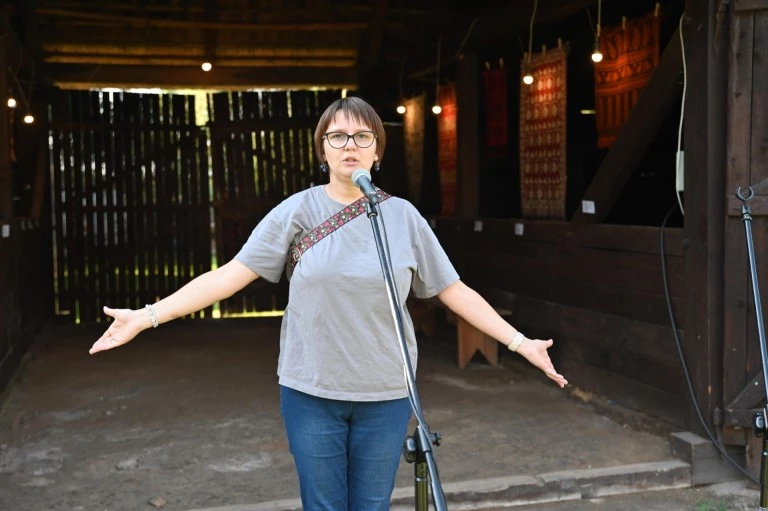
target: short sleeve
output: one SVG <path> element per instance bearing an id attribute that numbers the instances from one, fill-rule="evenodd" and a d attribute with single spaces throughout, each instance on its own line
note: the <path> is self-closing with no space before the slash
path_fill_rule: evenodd
<path id="1" fill-rule="evenodd" d="M 269 212 L 255 228 L 244 245 L 234 258 L 268 281 L 275 283 L 280 280 L 287 260 L 287 255 L 291 240 L 278 215 L 278 207 Z"/>
<path id="2" fill-rule="evenodd" d="M 420 225 L 414 249 L 417 267 L 412 282 L 412 288 L 414 295 L 418 298 L 431 298 L 459 279 L 459 275 L 433 232 L 425 220 Z"/>

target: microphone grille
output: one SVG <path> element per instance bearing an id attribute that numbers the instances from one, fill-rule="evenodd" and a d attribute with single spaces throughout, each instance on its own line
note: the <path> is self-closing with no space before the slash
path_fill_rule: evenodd
<path id="1" fill-rule="evenodd" d="M 365 169 L 361 168 L 354 171 L 351 177 L 352 182 L 359 186 L 358 181 L 362 176 L 366 177 L 370 182 L 371 178 L 371 175 L 369 171 Z"/>

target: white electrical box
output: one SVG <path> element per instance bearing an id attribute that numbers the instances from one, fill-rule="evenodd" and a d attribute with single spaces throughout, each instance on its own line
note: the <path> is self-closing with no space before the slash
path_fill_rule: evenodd
<path id="1" fill-rule="evenodd" d="M 8 224 L 3 224 L 1 230 L 2 234 L 2 238 L 9 238 L 10 236 L 10 225 Z"/>
<path id="2" fill-rule="evenodd" d="M 483 226 L 483 225 L 482 221 L 478 220 L 477 219 L 474 223 L 474 231 L 477 232 L 482 232 Z"/>
<path id="3" fill-rule="evenodd" d="M 582 212 L 586 214 L 595 214 L 595 205 L 594 201 L 583 200 L 582 203 Z"/>
<path id="4" fill-rule="evenodd" d="M 514 230 L 515 235 L 520 236 L 524 235 L 524 224 L 520 223 L 515 223 Z"/>
<path id="5" fill-rule="evenodd" d="M 677 153 L 676 164 L 676 192 L 684 192 L 684 151 L 680 151 Z"/>

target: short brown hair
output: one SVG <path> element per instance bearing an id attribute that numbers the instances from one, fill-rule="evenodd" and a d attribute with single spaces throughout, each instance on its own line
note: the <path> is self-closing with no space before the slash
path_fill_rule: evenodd
<path id="1" fill-rule="evenodd" d="M 316 154 L 319 162 L 324 161 L 323 154 L 323 137 L 338 112 L 342 112 L 348 120 L 350 119 L 358 123 L 367 125 L 374 133 L 376 137 L 376 153 L 379 159 L 382 160 L 386 141 L 386 134 L 381 119 L 374 109 L 365 101 L 358 97 L 349 97 L 336 100 L 329 106 L 321 116 L 318 122 L 314 135 L 314 139 Z"/>

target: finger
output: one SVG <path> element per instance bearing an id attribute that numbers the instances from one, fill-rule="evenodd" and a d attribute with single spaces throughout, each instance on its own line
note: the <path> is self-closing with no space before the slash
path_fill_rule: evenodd
<path id="1" fill-rule="evenodd" d="M 119 341 L 112 336 L 108 330 L 96 341 L 89 351 L 90 354 L 93 354 L 102 351 L 110 349 L 119 345 Z"/>
<path id="2" fill-rule="evenodd" d="M 113 318 L 115 317 L 116 311 L 115 309 L 110 308 L 106 306 L 103 306 L 103 310 L 104 314 Z"/>

